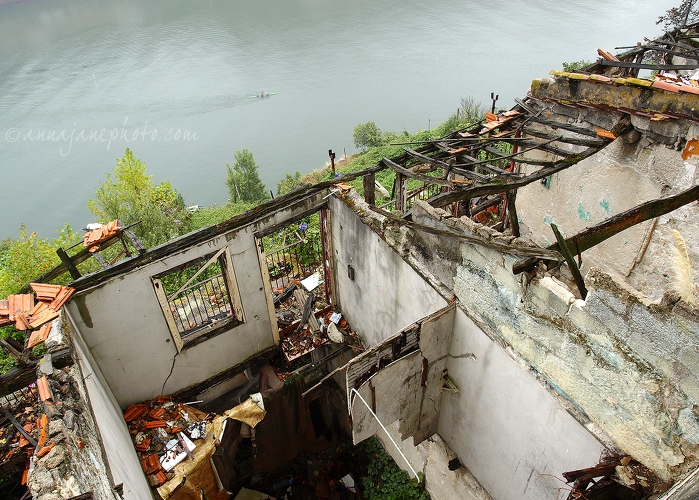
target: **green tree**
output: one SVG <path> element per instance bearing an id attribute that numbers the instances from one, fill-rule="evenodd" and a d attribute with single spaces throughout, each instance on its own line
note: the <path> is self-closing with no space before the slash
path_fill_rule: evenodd
<path id="1" fill-rule="evenodd" d="M 302 176 L 300 171 L 296 171 L 294 175 L 286 173 L 285 178 L 281 180 L 277 183 L 277 196 L 283 195 L 296 189 L 301 186 L 302 182 L 301 178 Z"/>
<path id="2" fill-rule="evenodd" d="M 665 31 L 670 31 L 693 23 L 699 21 L 699 6 L 696 5 L 697 0 L 682 0 L 679 7 L 674 7 L 666 11 L 666 15 L 660 16 L 656 24 L 663 23 Z"/>
<path id="3" fill-rule="evenodd" d="M 245 148 L 241 151 L 237 151 L 234 156 L 235 161 L 232 167 L 227 164 L 227 170 L 228 174 L 226 182 L 229 190 L 230 198 L 234 203 L 240 202 L 249 203 L 260 203 L 269 199 L 269 195 L 258 174 L 258 167 L 254 159 L 253 154 L 249 149 Z"/>
<path id="4" fill-rule="evenodd" d="M 60 264 L 60 260 L 55 252 L 58 247 L 66 248 L 81 240 L 81 235 L 75 232 L 67 225 L 59 231 L 59 236 L 51 241 L 45 238 L 39 238 L 35 232 L 30 233 L 25 225 L 21 225 L 18 239 L 8 238 L 0 242 L 0 298 L 4 298 L 11 294 L 17 293 L 20 288 L 45 272 Z M 64 274 L 63 281 L 59 278 L 58 282 L 65 284 L 69 276 Z"/>
<path id="5" fill-rule="evenodd" d="M 99 222 L 105 223 L 117 218 L 125 225 L 143 221 L 132 229 L 149 248 L 165 242 L 184 233 L 185 223 L 189 216 L 182 196 L 167 180 L 155 185 L 151 176 L 146 174 L 146 164 L 134 157 L 132 151 L 127 148 L 122 158 L 117 160 L 117 164 L 112 174 L 107 174 L 107 179 L 97 188 L 94 199 L 88 200 L 88 207 L 95 215 Z"/>
<path id="6" fill-rule="evenodd" d="M 372 147 L 379 147 L 383 142 L 383 138 L 380 130 L 374 121 L 370 121 L 368 122 L 359 124 L 354 128 L 353 135 L 354 143 L 357 148 L 361 148 L 365 150 Z"/>

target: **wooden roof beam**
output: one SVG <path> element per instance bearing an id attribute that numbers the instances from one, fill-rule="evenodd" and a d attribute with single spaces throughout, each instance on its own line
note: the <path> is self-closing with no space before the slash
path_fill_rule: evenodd
<path id="1" fill-rule="evenodd" d="M 561 171 L 589 157 L 598 152 L 600 148 L 589 148 L 580 153 L 571 154 L 547 167 L 538 170 L 529 175 L 507 183 L 499 182 L 492 182 L 469 187 L 462 190 L 439 194 L 427 200 L 429 204 L 435 207 L 441 207 L 459 201 L 477 196 L 481 196 L 509 191 L 519 188 L 546 177 Z"/>

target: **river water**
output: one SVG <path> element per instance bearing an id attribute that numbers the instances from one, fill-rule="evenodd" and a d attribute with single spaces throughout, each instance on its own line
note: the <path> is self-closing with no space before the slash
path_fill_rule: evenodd
<path id="1" fill-rule="evenodd" d="M 357 123 L 374 120 L 382 130 L 414 132 L 440 123 L 456 110 L 462 96 L 488 102 L 492 91 L 499 95 L 498 106 L 511 107 L 514 98 L 525 94 L 531 80 L 560 67 L 561 61 L 594 60 L 598 46 L 608 50 L 661 34 L 654 20 L 679 0 L 403 0 L 115 0 L 32 0 L 0 4 L 0 237 L 17 236 L 20 223 L 49 238 L 66 222 L 79 229 L 92 220 L 86 202 L 128 146 L 145 162 L 156 183 L 167 179 L 183 194 L 188 204 L 226 203 L 226 163 L 232 163 L 235 151 L 247 147 L 253 151 L 263 180 L 271 190 L 286 172 L 307 172 L 323 165 L 331 148 L 339 155 L 353 152 L 352 130 Z M 279 93 L 260 100 L 248 97 L 264 90 Z"/>

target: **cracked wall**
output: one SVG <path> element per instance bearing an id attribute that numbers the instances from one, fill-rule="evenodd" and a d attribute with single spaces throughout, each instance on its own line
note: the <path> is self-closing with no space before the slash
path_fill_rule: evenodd
<path id="1" fill-rule="evenodd" d="M 661 477 L 668 480 L 695 468 L 699 462 L 696 406 L 699 402 L 699 372 L 697 365 L 699 346 L 699 311 L 670 294 L 663 305 L 652 304 L 638 292 L 598 270 L 590 270 L 586 279 L 590 292 L 586 302 L 578 300 L 561 284 L 550 277 L 542 277 L 525 286 L 510 270 L 515 258 L 485 248 L 463 244 L 450 285 L 470 317 L 494 339 L 510 347 L 607 434 L 620 449 L 650 468 Z M 452 219 L 420 202 L 412 211 L 416 221 L 438 227 L 450 227 L 469 232 L 480 231 L 480 226 L 466 219 Z M 454 244 L 429 237 L 432 246 Z"/>
<path id="2" fill-rule="evenodd" d="M 685 120 L 654 121 L 640 116 L 630 116 L 632 129 L 598 153 L 551 177 L 548 188 L 541 183 L 534 183 L 517 190 L 517 211 L 523 234 L 544 247 L 556 241 L 549 224 L 555 223 L 566 236 L 571 236 L 610 217 L 647 201 L 676 194 L 697 184 L 699 177 L 697 157 L 682 160 L 682 149 L 687 140 L 699 137 L 699 125 Z M 685 300 L 694 301 L 699 288 L 699 231 L 696 224 L 699 213 L 698 204 L 691 204 L 665 215 L 630 228 L 583 253 L 583 275 L 592 266 L 624 276 L 628 282 L 652 300 L 659 300 L 668 289 L 681 291 Z M 588 123 L 595 127 L 608 130 L 625 115 L 617 112 L 540 103 L 543 116 L 550 117 L 554 115 L 572 125 Z M 531 173 L 536 167 L 527 166 L 524 171 Z M 543 125 L 533 127 L 550 132 Z M 539 159 L 551 159 L 540 153 Z"/>
<path id="3" fill-rule="evenodd" d="M 216 236 L 202 243 L 193 245 L 102 282 L 92 288 L 78 292 L 67 307 L 89 350 L 92 354 L 115 398 L 122 407 L 164 394 L 174 393 L 216 375 L 274 345 L 274 332 L 268 303 L 269 283 L 263 279 L 255 235 L 288 219 L 310 211 L 323 204 L 323 192 L 319 192 L 259 220 Z M 229 250 L 245 317 L 244 322 L 198 344 L 187 347 L 178 353 L 150 278 L 155 275 L 216 251 L 226 246 Z"/>

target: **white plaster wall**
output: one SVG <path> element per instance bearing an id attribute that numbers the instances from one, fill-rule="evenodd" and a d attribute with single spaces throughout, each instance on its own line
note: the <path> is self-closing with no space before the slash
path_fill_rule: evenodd
<path id="1" fill-rule="evenodd" d="M 250 357 L 274 344 L 254 239 L 250 229 L 246 228 L 229 241 L 222 236 L 181 254 L 172 256 L 126 274 L 97 288 L 88 291 L 74 298 L 69 307 L 79 329 L 120 405 L 124 407 L 129 404 L 153 398 L 158 395 L 172 393 L 206 379 Z M 246 322 L 178 354 L 154 291 L 150 277 L 180 264 L 220 249 L 224 244 L 229 246 Z"/>
<path id="2" fill-rule="evenodd" d="M 682 151 L 654 141 L 650 137 L 664 136 L 679 139 L 693 139 L 699 137 L 699 125 L 681 121 L 653 122 L 646 118 L 634 116 L 630 119 L 636 131 L 642 134 L 636 142 L 629 143 L 629 136 L 620 138 L 595 155 L 553 176 L 548 190 L 539 181 L 517 190 L 517 211 L 525 234 L 544 247 L 556 241 L 549 225 L 553 221 L 566 236 L 570 236 L 644 202 L 671 195 L 694 186 L 699 182 L 699 157 L 693 157 L 684 162 L 681 156 Z M 626 277 L 628 282 L 652 300 L 659 300 L 665 291 L 683 286 L 689 290 L 684 296 L 696 298 L 699 291 L 699 227 L 695 222 L 699 216 L 699 207 L 695 202 L 659 218 L 656 225 L 648 221 L 628 229 L 583 253 L 583 274 L 592 266 Z M 535 168 L 528 167 L 527 174 Z"/>
<path id="3" fill-rule="evenodd" d="M 447 301 L 433 288 L 348 207 L 339 199 L 331 197 L 330 207 L 331 215 L 333 264 L 335 271 L 337 298 L 344 314 L 355 332 L 359 334 L 366 346 L 373 346 L 409 325 L 447 305 Z M 348 264 L 356 270 L 354 282 L 348 278 Z"/>
<path id="4" fill-rule="evenodd" d="M 660 197 L 661 187 L 631 165 L 626 158 L 625 151 L 629 149 L 620 138 L 599 153 L 567 169 L 552 176 L 549 189 L 537 181 L 520 189 L 517 194 L 517 213 L 522 222 L 531 232 L 532 239 L 541 246 L 548 246 L 556 241 L 550 226 L 553 221 L 566 237 L 571 236 L 610 217 L 646 201 Z M 646 222 L 625 231 L 583 253 L 583 261 L 599 267 L 604 267 L 625 276 L 630 272 L 643 245 L 645 235 L 651 223 Z"/>
<path id="5" fill-rule="evenodd" d="M 320 192 L 313 198 L 281 211 L 261 221 L 216 237 L 208 241 L 121 275 L 75 296 L 68 306 L 78 328 L 119 404 L 123 407 L 135 402 L 151 399 L 161 394 L 173 393 L 202 381 L 242 362 L 274 344 L 265 290 L 269 285 L 263 282 L 254 235 L 257 232 L 318 205 L 323 196 Z M 220 249 L 226 244 L 229 248 L 246 322 L 185 350 L 178 354 L 152 286 L 151 276 Z"/>
<path id="6" fill-rule="evenodd" d="M 123 499 L 128 500 L 142 500 L 153 498 L 152 491 L 144 475 L 120 408 L 109 387 L 90 352 L 87 348 L 80 332 L 75 328 L 71 326 L 71 337 L 74 344 L 83 379 L 83 383 L 88 393 L 89 401 L 101 439 L 115 486 L 123 482 Z"/>
<path id="7" fill-rule="evenodd" d="M 563 484 L 552 476 L 562 479 L 562 472 L 591 466 L 599 461 L 603 447 L 579 422 L 570 415 L 543 386 L 475 325 L 462 310 L 457 309 L 451 346 L 447 367 L 450 377 L 459 389 L 458 395 L 447 392 L 443 394 L 439 426 L 439 434 L 456 453 L 462 462 L 495 499 L 502 500 L 517 498 L 537 500 L 556 499 L 560 497 L 558 490 Z"/>

